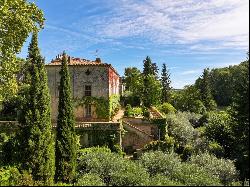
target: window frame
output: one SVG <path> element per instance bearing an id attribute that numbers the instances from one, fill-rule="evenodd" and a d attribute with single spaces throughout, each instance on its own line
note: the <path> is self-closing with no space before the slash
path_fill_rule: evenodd
<path id="1" fill-rule="evenodd" d="M 92 86 L 90 85 L 85 85 L 84 90 L 84 95 L 87 96 L 92 96 Z"/>

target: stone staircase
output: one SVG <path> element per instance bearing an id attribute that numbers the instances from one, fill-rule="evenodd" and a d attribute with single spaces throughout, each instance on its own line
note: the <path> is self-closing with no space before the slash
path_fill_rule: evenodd
<path id="1" fill-rule="evenodd" d="M 151 107 L 150 109 L 149 107 L 150 117 L 154 119 L 159 118 L 164 118 L 164 116 L 165 115 L 161 114 L 161 112 L 154 107 Z"/>
<path id="2" fill-rule="evenodd" d="M 131 130 L 136 133 L 139 133 L 143 137 L 146 138 L 144 137 L 154 138 L 154 136 L 149 134 L 142 130 L 138 128 L 127 122 L 123 121 L 123 127 L 126 128 L 124 129 L 129 128 L 129 130 Z"/>
<path id="3" fill-rule="evenodd" d="M 125 132 L 125 137 L 123 139 L 123 146 L 124 148 L 128 146 L 132 148 L 134 150 L 143 148 L 145 144 L 147 144 L 152 141 L 154 140 L 154 136 L 150 134 L 127 122 L 123 120 L 122 122 L 123 126 L 123 127 L 127 132 L 126 134 Z"/>

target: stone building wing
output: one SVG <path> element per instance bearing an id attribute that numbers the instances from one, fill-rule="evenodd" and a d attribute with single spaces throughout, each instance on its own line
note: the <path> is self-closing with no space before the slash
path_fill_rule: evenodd
<path id="1" fill-rule="evenodd" d="M 111 64 L 103 63 L 99 57 L 94 61 L 78 58 L 67 56 L 68 67 L 69 69 L 70 77 L 72 92 L 72 96 L 75 102 L 78 103 L 84 100 L 84 98 L 89 97 L 93 99 L 98 100 L 98 98 L 105 100 L 105 102 L 110 102 L 114 95 L 119 95 L 120 78 L 118 73 L 112 66 Z M 52 114 L 52 120 L 55 121 L 57 117 L 59 91 L 60 77 L 59 73 L 61 68 L 62 55 L 59 55 L 48 64 L 46 66 L 48 77 L 48 83 L 50 91 L 51 96 Z M 98 112 L 96 107 L 99 104 L 94 102 L 94 104 L 85 104 L 74 108 L 75 112 L 75 116 L 77 121 L 106 121 L 110 119 L 106 118 L 100 117 L 100 112 Z M 106 111 L 109 111 L 109 108 L 107 107 Z"/>

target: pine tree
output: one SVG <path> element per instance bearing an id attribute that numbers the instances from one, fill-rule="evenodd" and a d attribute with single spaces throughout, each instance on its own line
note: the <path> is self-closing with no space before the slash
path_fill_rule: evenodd
<path id="1" fill-rule="evenodd" d="M 158 68 L 156 63 L 152 63 L 151 59 L 148 55 L 144 61 L 143 60 L 144 66 L 143 71 L 143 75 L 154 75 L 157 79 L 158 73 Z"/>
<path id="2" fill-rule="evenodd" d="M 204 69 L 202 77 L 200 80 L 200 84 L 199 87 L 200 87 L 201 98 L 205 106 L 208 110 L 210 110 L 214 108 L 216 104 L 214 100 L 213 101 L 213 97 L 212 95 L 210 82 L 209 75 L 209 68 L 205 68 L 207 69 Z"/>
<path id="3" fill-rule="evenodd" d="M 150 56 L 149 58 L 148 55 L 144 61 L 144 67 L 142 75 L 143 75 L 143 89 L 141 99 L 145 107 L 149 107 L 156 104 L 160 104 L 159 103 L 161 96 L 161 86 L 159 81 L 157 80 L 158 68 L 156 64 L 151 62 Z"/>
<path id="4" fill-rule="evenodd" d="M 153 74 L 158 81 L 159 76 L 158 78 L 158 71 L 159 71 L 158 67 L 156 63 L 152 63 L 152 70 Z"/>
<path id="5" fill-rule="evenodd" d="M 76 162 L 76 158 L 77 146 L 76 141 L 75 126 L 73 110 L 72 103 L 71 95 L 70 78 L 67 62 L 67 57 L 64 51 L 62 62 L 60 74 L 61 78 L 60 77 L 59 96 L 58 115 L 57 124 L 56 151 L 56 170 L 55 177 L 56 181 L 69 182 L 73 180 L 75 175 Z"/>
<path id="6" fill-rule="evenodd" d="M 169 102 L 170 98 L 168 97 L 170 97 L 170 93 L 171 87 L 170 85 L 171 83 L 169 69 L 168 71 L 166 65 L 164 62 L 162 69 L 161 79 L 162 89 L 162 103 L 167 102 Z"/>
<path id="7" fill-rule="evenodd" d="M 34 180 L 44 181 L 44 184 L 52 184 L 54 177 L 55 168 L 54 165 L 54 140 L 52 132 L 51 115 L 50 97 L 47 82 L 47 74 L 45 69 L 44 60 L 41 56 L 39 51 L 38 44 L 37 33 L 34 33 L 29 47 L 29 54 L 27 59 L 30 64 L 29 72 L 27 75 L 28 79 L 27 82 L 30 82 L 30 86 L 25 93 L 25 95 L 23 98 L 23 103 L 21 115 L 19 117 L 19 123 L 21 124 L 19 137 L 22 138 L 20 142 L 21 144 L 22 168 L 31 171 Z"/>

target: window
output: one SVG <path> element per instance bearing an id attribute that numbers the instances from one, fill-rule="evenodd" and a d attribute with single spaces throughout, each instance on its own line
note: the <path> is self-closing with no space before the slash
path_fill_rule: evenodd
<path id="1" fill-rule="evenodd" d="M 85 117 L 91 117 L 91 105 L 85 105 Z"/>
<path id="2" fill-rule="evenodd" d="M 89 85 L 85 85 L 85 96 L 91 96 L 91 86 Z"/>

